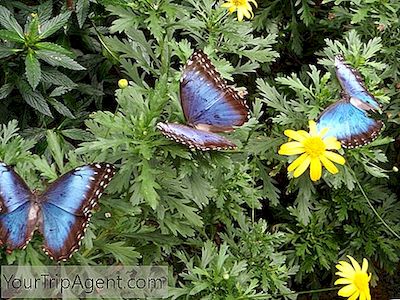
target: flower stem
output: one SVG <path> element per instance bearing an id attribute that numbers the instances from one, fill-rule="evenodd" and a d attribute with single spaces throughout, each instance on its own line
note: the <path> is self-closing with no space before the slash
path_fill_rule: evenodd
<path id="1" fill-rule="evenodd" d="M 349 165 L 349 169 L 353 175 L 356 182 L 362 194 L 366 200 L 368 204 L 374 213 L 386 228 L 396 237 L 400 240 L 400 236 L 389 226 L 379 214 L 375 208 L 366 194 L 359 181 L 354 171 L 354 169 L 353 171 Z"/>

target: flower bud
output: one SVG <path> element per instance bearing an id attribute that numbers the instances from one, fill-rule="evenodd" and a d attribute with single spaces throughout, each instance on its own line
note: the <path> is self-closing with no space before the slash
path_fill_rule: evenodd
<path id="1" fill-rule="evenodd" d="M 125 79 L 121 79 L 118 81 L 118 85 L 120 89 L 123 89 L 127 87 L 128 85 L 128 81 Z"/>

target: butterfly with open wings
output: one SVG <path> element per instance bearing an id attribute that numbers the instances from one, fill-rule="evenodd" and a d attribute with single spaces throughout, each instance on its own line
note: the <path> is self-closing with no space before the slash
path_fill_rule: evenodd
<path id="1" fill-rule="evenodd" d="M 174 123 L 158 123 L 157 127 L 165 136 L 189 147 L 205 151 L 210 150 L 217 150 L 232 149 L 237 148 L 235 144 L 217 133 L 232 131 L 234 127 L 243 125 L 248 119 L 248 108 L 241 92 L 228 85 L 215 68 L 205 53 L 200 50 L 196 50 L 192 55 L 184 67 L 180 84 L 180 96 L 181 104 L 187 125 Z"/>
<path id="2" fill-rule="evenodd" d="M 115 174 L 115 167 L 107 163 L 97 163 L 81 166 L 63 175 L 50 185 L 44 193 L 40 194 L 33 193 L 21 177 L 8 165 L 0 162 L 0 246 L 6 246 L 6 251 L 9 253 L 15 249 L 22 249 L 27 246 L 37 227 L 44 238 L 43 250 L 50 258 L 58 261 L 70 258 L 74 252 L 77 252 L 91 217 L 91 211 L 96 205 L 103 192 Z"/>

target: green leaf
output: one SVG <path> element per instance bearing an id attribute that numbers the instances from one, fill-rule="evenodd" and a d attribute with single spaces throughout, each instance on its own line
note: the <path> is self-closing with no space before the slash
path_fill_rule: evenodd
<path id="1" fill-rule="evenodd" d="M 68 87 L 63 86 L 59 86 L 55 88 L 54 89 L 50 94 L 49 97 L 55 97 L 63 95 L 73 89 Z"/>
<path id="2" fill-rule="evenodd" d="M 61 131 L 61 132 L 64 136 L 73 140 L 85 141 L 89 141 L 93 140 L 93 135 L 89 132 L 85 130 L 74 128 L 76 129 L 66 129 Z"/>
<path id="3" fill-rule="evenodd" d="M 24 39 L 24 35 L 22 27 L 19 25 L 17 21 L 9 10 L 3 6 L 0 6 L 0 23 L 2 26 L 18 35 L 23 41 Z"/>
<path id="4" fill-rule="evenodd" d="M 53 66 L 60 66 L 68 69 L 75 70 L 85 70 L 85 68 L 79 64 L 69 57 L 65 55 L 57 53 L 57 52 L 45 50 L 36 50 L 37 57 Z"/>
<path id="5" fill-rule="evenodd" d="M 76 6 L 76 14 L 78 22 L 80 28 L 82 28 L 87 17 L 89 12 L 90 3 L 89 0 L 78 0 Z"/>
<path id="6" fill-rule="evenodd" d="M 75 88 L 77 85 L 67 76 L 61 72 L 53 68 L 43 66 L 42 71 L 42 80 L 48 82 L 50 82 L 55 85 L 59 86 L 63 86 L 69 88 Z"/>
<path id="7" fill-rule="evenodd" d="M 72 119 L 75 119 L 75 117 L 69 109 L 69 108 L 60 102 L 53 98 L 49 98 L 48 100 L 51 105 L 62 115 L 68 117 Z"/>
<path id="8" fill-rule="evenodd" d="M 65 55 L 71 57 L 75 56 L 74 55 L 74 53 L 68 50 L 57 44 L 56 44 L 49 42 L 39 42 L 35 44 L 36 47 L 41 50 L 46 50 L 54 52 Z"/>
<path id="9" fill-rule="evenodd" d="M 27 77 L 27 79 L 33 90 L 35 90 L 41 78 L 41 68 L 40 63 L 35 54 L 33 51 L 29 51 L 26 57 L 25 62 L 25 73 Z"/>
<path id="10" fill-rule="evenodd" d="M 11 93 L 14 88 L 14 84 L 9 83 L 5 83 L 0 89 L 0 99 L 4 99 L 5 98 Z"/>
<path id="11" fill-rule="evenodd" d="M 51 130 L 47 130 L 46 137 L 48 148 L 50 151 L 59 169 L 62 170 L 64 169 L 64 153 L 61 147 L 61 140 L 59 136 L 54 132 Z"/>
<path id="12" fill-rule="evenodd" d="M 111 253 L 115 258 L 116 260 L 120 262 L 124 265 L 127 265 L 136 264 L 138 259 L 142 256 L 141 255 L 140 253 L 136 251 L 134 247 L 125 246 L 125 242 L 114 242 L 116 243 L 112 243 L 102 244 L 101 246 L 102 250 L 107 253 Z"/>
<path id="13" fill-rule="evenodd" d="M 141 174 L 137 177 L 137 181 L 140 182 L 140 189 L 139 191 L 141 195 L 150 206 L 154 209 L 157 207 L 158 203 L 158 198 L 159 198 L 158 194 L 156 190 L 161 188 L 157 182 L 155 181 L 155 177 L 154 170 L 149 165 L 147 161 L 143 161 L 142 165 Z"/>
<path id="14" fill-rule="evenodd" d="M 33 91 L 31 87 L 28 83 L 28 82 L 22 80 L 18 82 L 17 81 L 17 86 L 25 102 L 29 105 L 43 114 L 52 117 L 52 114 L 48 105 L 45 99 L 42 94 L 36 91 Z"/>
<path id="15" fill-rule="evenodd" d="M 16 49 L 0 45 L 0 58 L 5 58 L 15 54 L 16 53 L 22 50 L 18 49 Z"/>
<path id="16" fill-rule="evenodd" d="M 5 41 L 10 41 L 15 42 L 24 43 L 24 39 L 20 37 L 20 35 L 14 31 L 6 30 L 2 29 L 1 31 L 0 29 L 0 39 L 4 40 Z"/>
<path id="17" fill-rule="evenodd" d="M 25 38 L 27 42 L 28 45 L 33 45 L 40 40 L 39 35 L 40 26 L 39 21 L 37 14 L 31 14 L 31 18 L 28 24 L 27 25 L 25 36 Z"/>
<path id="18" fill-rule="evenodd" d="M 42 22 L 41 28 L 40 39 L 44 39 L 50 36 L 56 32 L 64 26 L 68 21 L 72 12 L 68 11 L 57 16 L 43 23 Z"/>

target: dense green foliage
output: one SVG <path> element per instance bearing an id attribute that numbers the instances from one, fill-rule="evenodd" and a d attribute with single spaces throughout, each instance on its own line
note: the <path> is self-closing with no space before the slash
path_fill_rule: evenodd
<path id="1" fill-rule="evenodd" d="M 0 160 L 12 165 L 33 189 L 43 190 L 45 185 L 72 168 L 93 161 L 105 161 L 116 164 L 118 172 L 102 198 L 80 249 L 68 263 L 95 265 L 112 264 L 169 265 L 170 299 L 267 299 L 295 299 L 294 292 L 333 286 L 336 261 L 348 255 L 369 260 L 374 285 L 380 285 L 384 275 L 399 272 L 400 243 L 371 210 L 360 188 L 364 190 L 372 204 L 391 229 L 400 234 L 399 176 L 396 170 L 400 163 L 399 149 L 400 123 L 400 30 L 398 1 L 308 1 L 280 0 L 260 1 L 253 20 L 241 22 L 212 0 L 116 0 L 74 0 L 74 11 L 69 10 L 64 1 L 0 1 L 0 97 L 1 101 Z M 340 87 L 334 75 L 333 57 L 341 52 L 350 64 L 360 71 L 369 90 L 383 106 L 384 131 L 379 138 L 369 145 L 353 150 L 340 150 L 347 161 L 336 176 L 326 173 L 316 184 L 305 174 L 294 180 L 287 172 L 288 157 L 278 155 L 278 147 L 286 141 L 284 129 L 305 129 L 309 119 L 316 119 L 321 111 L 340 97 Z M 184 123 L 179 97 L 180 68 L 195 49 L 204 49 L 224 78 L 247 88 L 251 119 L 228 137 L 238 145 L 237 151 L 207 152 L 193 151 L 167 139 L 154 127 L 157 122 L 166 120 Z M 51 264 L 40 248 L 42 237 L 36 235 L 26 250 L 17 250 L 10 255 L 0 252 L 2 264 Z M 121 77 L 130 80 L 127 88 L 119 89 L 117 83 Z"/>

